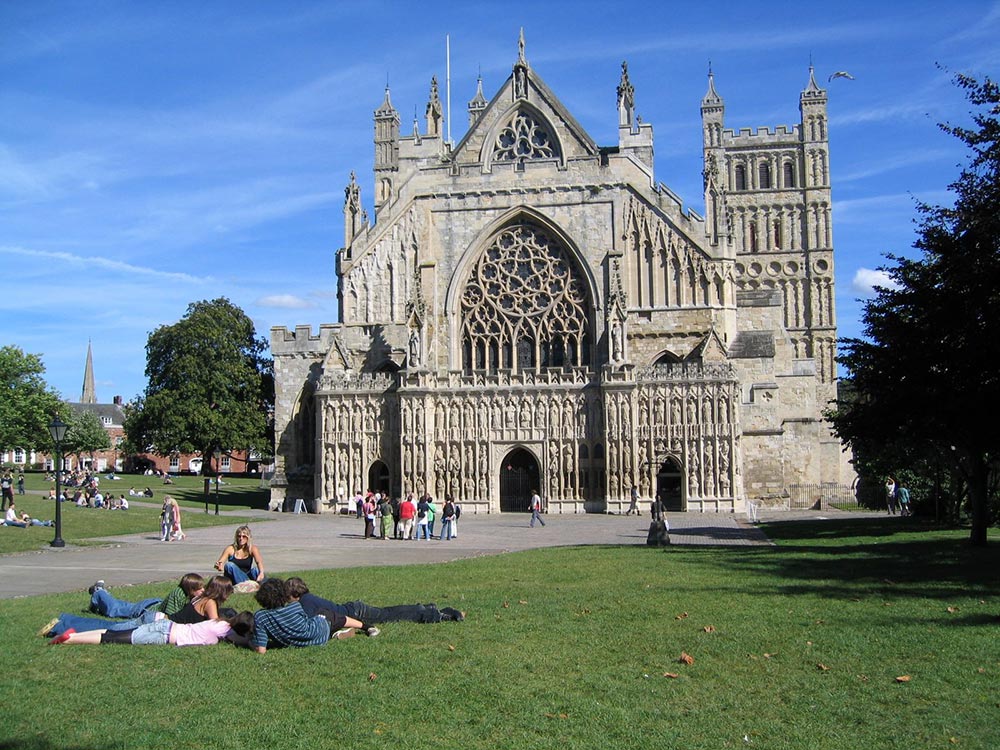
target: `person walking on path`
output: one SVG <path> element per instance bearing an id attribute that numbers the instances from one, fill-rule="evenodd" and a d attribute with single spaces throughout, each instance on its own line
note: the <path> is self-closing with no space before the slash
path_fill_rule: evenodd
<path id="1" fill-rule="evenodd" d="M 630 505 L 625 514 L 627 516 L 635 513 L 638 517 L 639 513 L 638 504 L 639 496 L 637 487 L 633 486 L 631 489 L 630 498 Z"/>
<path id="2" fill-rule="evenodd" d="M 531 519 L 529 526 L 533 528 L 535 524 L 536 520 L 544 527 L 546 525 L 541 516 L 541 500 L 537 489 L 533 489 L 530 504 L 531 513 L 532 513 Z"/>

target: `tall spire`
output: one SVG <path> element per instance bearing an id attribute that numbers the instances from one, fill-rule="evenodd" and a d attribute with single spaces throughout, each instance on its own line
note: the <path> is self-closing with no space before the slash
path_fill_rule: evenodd
<path id="1" fill-rule="evenodd" d="M 90 340 L 88 340 L 88 348 L 86 360 L 84 379 L 81 398 L 81 403 L 88 404 L 97 404 L 95 382 L 93 369 L 92 348 Z"/>
<path id="2" fill-rule="evenodd" d="M 625 127 L 632 129 L 635 124 L 635 110 L 634 87 L 629 80 L 627 62 L 623 61 L 621 65 L 621 77 L 620 82 L 617 88 L 619 119 L 619 127 Z"/>
<path id="3" fill-rule="evenodd" d="M 426 134 L 431 137 L 441 136 L 442 111 L 442 107 L 438 91 L 438 84 L 436 76 L 432 76 L 429 100 L 425 110 L 426 122 Z"/>

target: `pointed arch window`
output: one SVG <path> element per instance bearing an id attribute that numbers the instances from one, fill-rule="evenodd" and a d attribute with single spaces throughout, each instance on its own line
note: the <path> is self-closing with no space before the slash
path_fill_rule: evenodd
<path id="1" fill-rule="evenodd" d="M 560 158 L 558 142 L 544 122 L 530 112 L 519 109 L 499 133 L 494 145 L 492 160 L 496 162 L 513 162 L 521 165 L 526 160 Z"/>
<path id="2" fill-rule="evenodd" d="M 585 365 L 590 359 L 589 295 L 577 268 L 564 247 L 544 229 L 529 223 L 519 223 L 504 228 L 490 244 L 474 266 L 461 298 L 462 369 L 466 372 L 508 370 L 520 372 Z"/>

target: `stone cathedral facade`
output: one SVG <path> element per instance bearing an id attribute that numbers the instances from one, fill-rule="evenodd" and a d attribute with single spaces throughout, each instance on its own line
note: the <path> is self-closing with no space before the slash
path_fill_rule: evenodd
<path id="1" fill-rule="evenodd" d="M 822 485 L 845 477 L 847 462 L 821 415 L 836 393 L 834 281 L 826 96 L 811 71 L 799 98 L 800 124 L 739 131 L 724 128 L 724 103 L 710 74 L 701 107 L 704 150 L 704 217 L 688 209 L 653 176 L 653 127 L 636 116 L 636 92 L 624 63 L 617 91 L 618 144 L 603 147 L 594 142 L 526 60 L 522 38 L 511 75 L 489 101 L 480 87 L 468 105 L 468 132 L 454 145 L 445 140 L 438 84 L 432 79 L 424 126 L 405 136 L 388 92 L 374 115 L 374 222 L 367 217 L 354 173 L 345 191 L 344 244 L 336 256 L 341 323 L 270 332 L 277 384 L 275 502 L 298 497 L 315 500 L 315 510 L 343 507 L 357 491 L 428 492 L 441 500 L 450 493 L 469 513 L 522 511 L 537 488 L 551 513 L 615 512 L 626 508 L 634 487 L 644 502 L 659 494 L 669 510 L 740 512 L 748 500 L 782 497 L 792 484 Z"/>

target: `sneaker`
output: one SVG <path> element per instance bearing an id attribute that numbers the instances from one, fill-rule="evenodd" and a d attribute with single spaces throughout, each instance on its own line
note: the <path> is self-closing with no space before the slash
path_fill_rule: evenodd
<path id="1" fill-rule="evenodd" d="M 355 633 L 355 629 L 351 628 L 345 628 L 335 632 L 331 635 L 331 639 L 342 640 L 348 638 L 353 637 Z"/>
<path id="2" fill-rule="evenodd" d="M 59 622 L 59 618 L 53 618 L 41 629 L 36 633 L 40 637 L 47 637 Z"/>
<path id="3" fill-rule="evenodd" d="M 465 620 L 465 613 L 454 608 L 449 607 L 441 608 L 442 620 L 445 621 L 454 621 L 459 622 Z"/>
<path id="4" fill-rule="evenodd" d="M 377 637 L 380 633 L 380 629 L 374 626 L 370 626 L 363 629 L 364 634 L 369 637 Z"/>
<path id="5" fill-rule="evenodd" d="M 100 589 L 104 589 L 106 588 L 104 580 L 97 580 L 88 590 L 88 592 L 92 597 L 96 590 Z"/>
<path id="6" fill-rule="evenodd" d="M 55 637 L 50 641 L 49 645 L 58 645 L 64 643 L 69 640 L 70 636 L 76 632 L 74 628 L 70 628 L 63 633 Z"/>

